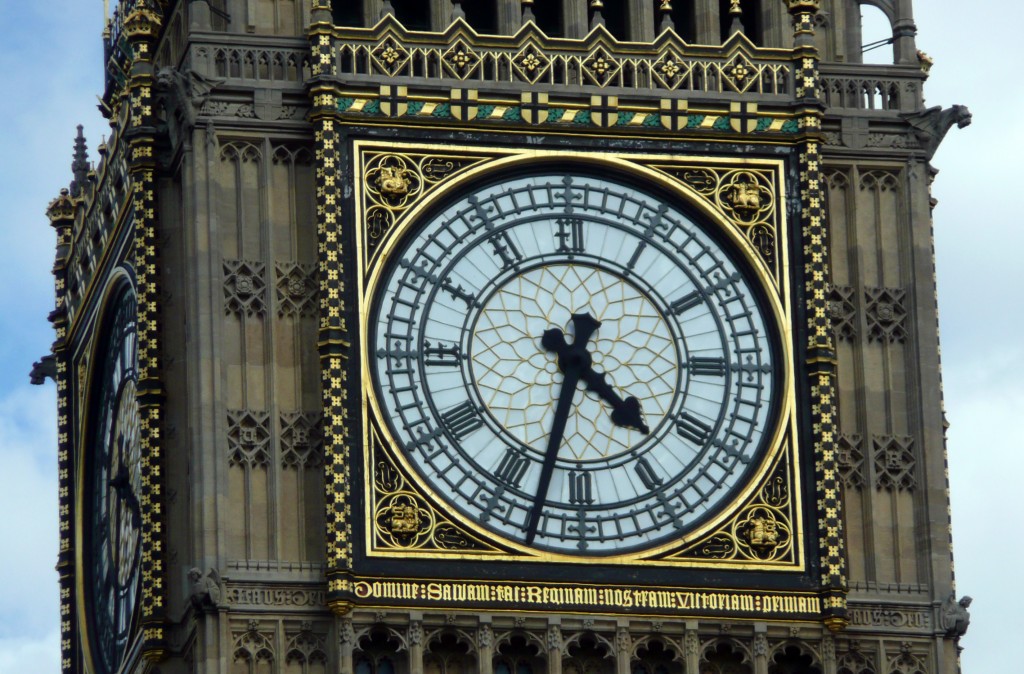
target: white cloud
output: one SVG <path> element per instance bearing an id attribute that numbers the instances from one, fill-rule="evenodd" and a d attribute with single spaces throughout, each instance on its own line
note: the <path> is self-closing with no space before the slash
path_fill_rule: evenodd
<path id="1" fill-rule="evenodd" d="M 58 631 L 53 631 L 39 638 L 28 638 L 22 637 L 4 638 L 0 637 L 0 674 L 60 674 L 60 652 L 59 648 L 60 636 Z"/>
<path id="2" fill-rule="evenodd" d="M 6 580 L 0 597 L 0 639 L 37 639 L 57 627 L 59 603 L 56 565 L 58 543 L 57 506 L 55 397 L 52 384 L 46 387 L 32 387 L 26 383 L 7 394 L 0 401 L 0 500 L 0 539 L 5 547 L 0 559 L 0 577 Z"/>

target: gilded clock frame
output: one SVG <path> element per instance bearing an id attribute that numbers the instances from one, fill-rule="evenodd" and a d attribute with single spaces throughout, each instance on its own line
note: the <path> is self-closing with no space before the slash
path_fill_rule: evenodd
<path id="1" fill-rule="evenodd" d="M 75 386 L 79 412 L 76 425 L 78 442 L 74 481 L 75 506 L 74 531 L 75 592 L 78 597 L 88 597 L 85 579 L 90 577 L 91 571 L 85 568 L 84 546 L 86 525 L 84 519 L 88 506 L 85 502 L 87 476 L 85 468 L 90 464 L 86 458 L 93 435 L 96 420 L 89 410 L 93 409 L 96 377 L 101 374 L 96 367 L 103 364 L 100 355 L 107 345 L 99 340 L 99 336 L 105 332 L 107 326 L 100 322 L 110 314 L 114 302 L 120 298 L 126 287 L 138 302 L 136 283 L 131 272 L 123 266 L 118 266 L 105 280 L 102 287 L 97 289 L 101 296 L 94 313 L 97 319 L 94 330 L 80 350 L 79 366 Z M 83 600 L 76 603 L 76 616 L 82 637 L 80 644 L 85 662 L 94 665 L 92 626 L 88 612 L 91 607 Z M 123 662 L 131 661 L 134 651 L 142 645 L 142 589 L 140 568 L 140 584 L 136 607 L 135 635 L 128 643 Z M 143 531 L 140 527 L 140 545 Z"/>
<path id="2" fill-rule="evenodd" d="M 355 253 L 359 327 L 362 434 L 364 550 L 367 558 L 486 559 L 498 561 L 539 562 L 802 571 L 806 569 L 803 504 L 795 395 L 796 373 L 792 339 L 793 311 L 789 274 L 790 235 L 785 210 L 785 170 L 784 159 L 701 157 L 681 157 L 677 155 L 520 149 L 354 140 Z M 700 212 L 719 229 L 754 271 L 779 329 L 784 376 L 779 410 L 767 451 L 752 477 L 715 516 L 676 540 L 625 555 L 579 556 L 533 549 L 505 539 L 456 512 L 443 513 L 443 500 L 429 485 L 417 481 L 416 472 L 397 449 L 384 423 L 370 374 L 368 341 L 373 297 L 382 272 L 397 242 L 425 210 L 474 179 L 506 170 L 558 161 L 609 167 L 644 181 L 654 182 Z M 770 544 L 751 542 L 751 522 L 757 519 L 774 531 Z M 738 209 L 728 201 L 738 181 L 745 183 L 746 204 Z M 770 251 L 763 246 L 766 227 L 771 233 Z"/>

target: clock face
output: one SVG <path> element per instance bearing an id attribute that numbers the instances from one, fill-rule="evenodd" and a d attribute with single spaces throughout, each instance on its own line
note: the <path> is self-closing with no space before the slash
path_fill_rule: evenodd
<path id="1" fill-rule="evenodd" d="M 96 397 L 93 408 L 91 444 L 88 448 L 85 524 L 86 585 L 89 595 L 88 609 L 94 665 L 102 672 L 115 672 L 122 662 L 136 626 L 140 579 L 140 509 L 139 498 L 141 487 L 139 412 L 136 394 L 137 369 L 136 320 L 136 300 L 131 290 L 122 292 L 113 309 L 107 328 L 107 339 L 98 355 L 91 394 Z"/>
<path id="2" fill-rule="evenodd" d="M 396 246 L 376 287 L 369 362 L 379 407 L 400 452 L 432 491 L 463 516 L 518 544 L 571 555 L 611 555 L 648 548 L 676 539 L 723 508 L 749 480 L 773 435 L 781 376 L 776 321 L 753 273 L 701 223 L 672 201 L 622 180 L 585 173 L 544 171 L 475 188 L 418 224 Z"/>

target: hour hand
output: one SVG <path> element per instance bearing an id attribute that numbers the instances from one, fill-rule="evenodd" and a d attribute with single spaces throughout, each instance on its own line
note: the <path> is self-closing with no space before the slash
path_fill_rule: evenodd
<path id="1" fill-rule="evenodd" d="M 594 371 L 592 367 L 588 367 L 581 377 L 587 385 L 587 389 L 596 393 L 613 407 L 611 418 L 615 425 L 638 430 L 645 435 L 649 433 L 649 428 L 644 422 L 639 400 L 631 395 L 623 401 L 607 381 L 605 373 Z"/>

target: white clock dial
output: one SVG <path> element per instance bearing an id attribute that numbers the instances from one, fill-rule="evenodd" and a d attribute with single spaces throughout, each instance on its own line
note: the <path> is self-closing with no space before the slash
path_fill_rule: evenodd
<path id="1" fill-rule="evenodd" d="M 776 327 L 760 287 L 741 258 L 675 202 L 623 181 L 584 173 L 538 172 L 475 188 L 420 222 L 401 240 L 375 290 L 371 364 L 377 400 L 397 444 L 423 481 L 462 515 L 515 542 L 576 555 L 603 555 L 651 547 L 684 534 L 724 505 L 741 488 L 764 453 L 775 422 L 778 388 Z"/>

